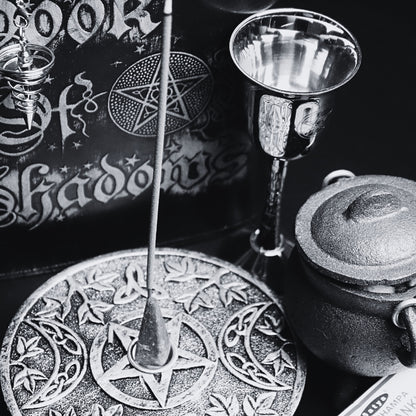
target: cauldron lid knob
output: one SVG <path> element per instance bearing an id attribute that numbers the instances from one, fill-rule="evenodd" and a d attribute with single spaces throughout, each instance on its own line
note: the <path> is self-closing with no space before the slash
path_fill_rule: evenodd
<path id="1" fill-rule="evenodd" d="M 371 222 L 378 221 L 385 218 L 391 217 L 409 209 L 405 206 L 403 206 L 402 202 L 398 196 L 388 190 L 380 189 L 380 187 L 374 187 L 376 188 L 363 193 L 354 200 L 348 207 L 344 213 L 345 219 L 358 223 L 363 222 Z"/>
<path id="2" fill-rule="evenodd" d="M 307 260 L 326 274 L 348 283 L 359 284 L 388 284 L 404 282 L 416 273 L 416 183 L 402 178 L 372 175 L 357 177 L 335 183 L 309 198 L 298 214 L 296 224 L 296 238 L 301 252 Z"/>

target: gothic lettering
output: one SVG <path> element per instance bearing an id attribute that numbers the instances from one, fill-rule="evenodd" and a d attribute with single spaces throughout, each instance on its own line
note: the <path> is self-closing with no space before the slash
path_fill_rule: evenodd
<path id="1" fill-rule="evenodd" d="M 107 161 L 108 155 L 105 155 L 101 162 L 101 166 L 105 173 L 104 175 L 100 177 L 96 184 L 94 188 L 94 196 L 96 200 L 103 203 L 107 203 L 111 200 L 115 198 L 123 189 L 125 184 L 125 177 L 124 172 L 120 169 L 110 165 Z"/>
<path id="2" fill-rule="evenodd" d="M 28 166 L 22 173 L 21 179 L 22 205 L 20 215 L 28 222 L 34 223 L 31 228 L 35 228 L 47 220 L 53 212 L 53 204 L 49 195 L 51 190 L 57 183 L 48 183 L 43 177 L 50 172 L 49 166 L 39 163 Z M 35 185 L 32 177 L 34 172 L 41 176 L 38 184 Z"/>
<path id="3" fill-rule="evenodd" d="M 13 17 L 16 11 L 16 6 L 11 2 L 7 0 L 0 0 L 0 47 L 10 41 L 16 31 L 16 28 L 13 22 Z"/>
<path id="4" fill-rule="evenodd" d="M 0 228 L 9 227 L 16 223 L 24 224 L 31 228 L 35 228 L 47 221 L 58 220 L 64 212 L 66 217 L 74 216 L 87 205 L 94 203 L 106 204 L 118 198 L 136 198 L 149 189 L 152 183 L 154 169 L 149 159 L 135 169 L 133 163 L 140 159 L 130 158 L 126 164 L 121 161 L 110 161 L 107 153 L 98 163 L 86 163 L 83 173 L 78 172 L 68 179 L 64 179 L 63 174 L 69 172 L 65 167 L 51 169 L 47 164 L 37 163 L 26 166 L 20 174 L 6 166 L 0 166 Z M 223 183 L 244 176 L 245 172 L 242 161 L 246 159 L 242 153 L 236 166 L 234 157 L 229 160 L 226 155 L 221 157 L 221 148 L 216 144 L 211 148 L 207 147 L 205 151 L 186 145 L 186 156 L 177 157 L 177 152 L 167 156 L 163 163 L 163 178 L 161 187 L 166 193 L 191 195 L 202 191 L 214 180 Z M 130 165 L 133 169 L 129 170 Z"/>
<path id="5" fill-rule="evenodd" d="M 36 7 L 31 10 L 32 14 L 26 33 L 29 41 L 37 44 L 48 45 L 62 34 L 61 29 L 65 28 L 68 35 L 81 45 L 93 37 L 105 34 L 113 35 L 118 39 L 128 32 L 130 40 L 136 42 L 153 32 L 160 24 L 160 22 L 154 22 L 149 12 L 145 9 L 153 0 L 140 1 L 134 9 L 127 12 L 124 11 L 125 0 L 104 1 L 96 0 L 80 0 L 55 2 L 51 0 L 44 0 Z M 13 22 L 16 7 L 11 0 L 0 0 L 0 47 L 9 42 L 16 33 L 16 28 Z M 105 12 L 108 3 L 109 13 Z M 68 3 L 73 8 L 68 8 Z M 67 22 L 66 27 L 62 25 Z"/>
<path id="6" fill-rule="evenodd" d="M 125 23 L 124 14 L 124 6 L 125 0 L 114 0 L 112 4 L 111 27 L 107 33 L 114 35 L 118 40 L 125 33 L 130 30 L 130 26 Z"/>
<path id="7" fill-rule="evenodd" d="M 166 166 L 167 182 L 173 184 L 172 191 L 180 192 L 185 189 L 189 191 L 196 188 L 201 184 L 206 184 L 206 180 L 209 176 L 210 172 L 210 154 L 204 151 L 199 151 L 192 157 L 184 157 L 178 160 L 178 161 L 174 166 Z M 169 173 L 169 167 L 171 168 Z"/>
<path id="8" fill-rule="evenodd" d="M 66 139 L 72 134 L 76 132 L 70 128 L 69 124 L 68 115 L 68 111 L 71 111 L 74 107 L 74 105 L 68 104 L 67 99 L 68 94 L 73 85 L 69 85 L 64 89 L 60 95 L 58 108 L 53 110 L 59 112 L 60 124 L 61 129 L 62 145 L 62 149 L 64 149 Z"/>
<path id="9" fill-rule="evenodd" d="M 6 188 L 0 185 L 0 228 L 7 227 L 15 223 L 17 216 L 14 211 L 16 207 L 16 199 L 12 193 Z M 0 179 L 5 176 L 6 176 L 9 171 L 9 166 L 0 166 Z"/>
<path id="10" fill-rule="evenodd" d="M 77 132 L 70 127 L 70 118 L 71 116 L 73 121 L 75 118 L 78 122 L 80 132 L 83 136 L 88 137 L 87 128 L 87 124 L 84 118 L 84 114 L 90 114 L 98 111 L 99 106 L 95 100 L 106 93 L 100 93 L 93 96 L 93 84 L 90 80 L 83 78 L 85 72 L 81 72 L 74 77 L 74 83 L 66 87 L 60 94 L 58 107 L 51 110 L 54 112 L 58 112 L 60 124 L 62 141 L 62 151 L 65 152 L 65 145 L 68 137 Z M 69 103 L 68 97 L 75 86 L 83 87 L 82 98 L 74 103 Z"/>
<path id="11" fill-rule="evenodd" d="M 91 179 L 89 178 L 83 178 L 78 174 L 77 174 L 62 186 L 59 190 L 57 194 L 57 200 L 60 207 L 65 211 L 73 206 L 82 208 L 89 203 L 92 199 L 86 196 L 85 190 L 86 186 Z"/>
<path id="12" fill-rule="evenodd" d="M 68 20 L 67 29 L 68 33 L 74 40 L 80 44 L 84 43 L 93 36 L 98 31 L 104 20 L 105 16 L 105 9 L 104 5 L 101 1 L 91 0 L 81 0 L 74 7 Z"/>
<path id="13" fill-rule="evenodd" d="M 140 4 L 136 8 L 125 15 L 125 21 L 132 20 L 138 25 L 138 27 L 143 34 L 145 36 L 149 34 L 160 24 L 159 22 L 155 23 L 152 20 L 149 12 L 143 9 L 150 4 L 152 0 L 144 0 L 138 3 Z"/>
<path id="14" fill-rule="evenodd" d="M 248 149 L 240 148 L 236 147 L 231 147 L 224 152 L 219 153 L 213 160 L 214 171 L 217 173 L 211 178 L 210 183 L 223 183 L 237 176 L 246 169 L 247 165 L 247 157 Z"/>
<path id="15" fill-rule="evenodd" d="M 46 46 L 54 39 L 61 29 L 63 19 L 63 15 L 60 7 L 55 3 L 50 0 L 44 0 L 33 12 L 30 19 L 29 25 L 26 31 L 26 35 L 29 42 Z"/>
<path id="16" fill-rule="evenodd" d="M 149 166 L 149 161 L 145 161 L 147 162 L 132 172 L 127 182 L 127 190 L 132 196 L 136 197 L 146 190 L 151 185 L 153 178 L 153 167 Z"/>

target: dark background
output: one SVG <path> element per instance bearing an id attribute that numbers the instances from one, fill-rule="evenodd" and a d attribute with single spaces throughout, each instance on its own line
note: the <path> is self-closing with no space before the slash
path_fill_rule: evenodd
<path id="1" fill-rule="evenodd" d="M 343 23 L 357 38 L 361 46 L 363 58 L 362 65 L 356 77 L 338 92 L 335 110 L 322 139 L 313 152 L 306 158 L 290 163 L 283 205 L 283 228 L 286 234 L 292 235 L 296 212 L 308 196 L 319 189 L 324 176 L 333 170 L 342 168 L 351 170 L 356 174 L 383 174 L 399 176 L 416 180 L 414 135 L 415 109 L 415 27 L 410 10 L 402 3 L 396 6 L 386 2 L 368 3 L 356 1 L 284 1 L 277 3 L 278 6 L 304 8 L 325 14 Z M 316 415 L 325 416 L 336 415 L 375 380 L 346 375 L 328 367 L 323 363 L 308 355 L 308 375 L 305 392 L 296 415 Z M 232 261 L 239 255 L 238 251 L 246 241 L 250 226 L 238 230 L 208 233 L 196 239 L 160 241 L 160 245 L 173 245 L 202 251 Z M 24 299 L 51 275 L 46 272 L 40 275 L 11 278 L 3 277 L 0 281 L 0 337 L 4 334 L 8 324 Z M 1 400 L 0 415 L 7 414 L 5 404 Z M 237 22 L 244 16 L 229 16 Z"/>

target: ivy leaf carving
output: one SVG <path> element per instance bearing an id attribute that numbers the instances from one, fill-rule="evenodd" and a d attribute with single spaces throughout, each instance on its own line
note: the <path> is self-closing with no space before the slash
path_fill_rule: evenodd
<path id="1" fill-rule="evenodd" d="M 275 410 L 271 409 L 273 403 L 276 396 L 276 393 L 265 393 L 259 395 L 256 400 L 248 394 L 244 399 L 243 404 L 243 409 L 246 416 L 276 416 L 279 414 Z"/>
<path id="2" fill-rule="evenodd" d="M 209 399 L 212 406 L 206 411 L 206 415 L 211 416 L 237 416 L 239 412 L 239 403 L 237 399 L 236 395 L 227 398 L 220 394 L 213 394 Z"/>
<path id="3" fill-rule="evenodd" d="M 187 291 L 189 292 L 184 292 L 183 294 L 178 296 L 175 300 L 175 302 L 184 304 L 185 305 L 191 302 L 195 295 L 194 292 L 191 292 Z M 185 308 L 189 314 L 189 312 L 186 306 L 185 307 Z"/>
<path id="4" fill-rule="evenodd" d="M 15 375 L 13 382 L 13 390 L 22 385 L 29 392 L 33 394 L 36 388 L 37 381 L 46 380 L 47 378 L 43 373 L 38 370 L 25 367 L 25 368 Z"/>
<path id="5" fill-rule="evenodd" d="M 92 411 L 91 416 L 122 416 L 123 414 L 123 408 L 121 404 L 113 406 L 105 410 L 101 405 L 95 404 L 92 409 Z"/>
<path id="6" fill-rule="evenodd" d="M 196 296 L 191 304 L 195 307 L 196 306 L 201 306 L 206 308 L 210 308 L 210 309 L 214 308 L 214 305 L 212 303 L 212 298 L 206 293 L 202 291 L 200 292 L 199 292 L 197 296 Z"/>
<path id="7" fill-rule="evenodd" d="M 257 327 L 258 330 L 264 334 L 270 336 L 274 336 L 278 337 L 282 341 L 287 341 L 287 338 L 282 335 L 282 331 L 285 329 L 286 325 L 283 315 L 277 318 L 271 315 L 265 315 L 264 324 Z"/>
<path id="8" fill-rule="evenodd" d="M 268 354 L 262 362 L 262 364 L 271 365 L 273 365 L 275 361 L 280 360 L 280 350 L 276 350 Z"/>
<path id="9" fill-rule="evenodd" d="M 42 309 L 35 314 L 37 316 L 54 319 L 55 318 L 60 321 L 63 322 L 72 310 L 71 298 L 76 291 L 78 285 L 73 282 L 71 278 L 65 281 L 68 286 L 68 292 L 66 296 L 58 296 L 53 298 L 49 297 L 45 297 L 42 299 L 45 305 Z"/>
<path id="10" fill-rule="evenodd" d="M 113 305 L 108 304 L 104 302 L 98 301 L 90 300 L 85 302 L 78 308 L 78 317 L 79 325 L 82 325 L 88 322 L 104 325 L 104 313 L 110 311 L 113 307 Z"/>
<path id="11" fill-rule="evenodd" d="M 185 278 L 188 274 L 192 275 L 195 271 L 195 267 L 194 263 L 190 261 L 188 257 L 184 257 L 179 261 L 175 262 L 173 261 L 169 262 L 165 262 L 165 268 L 168 274 L 165 280 L 168 281 L 185 281 L 188 279 L 182 279 L 185 275 Z"/>
<path id="12" fill-rule="evenodd" d="M 273 404 L 274 401 L 276 397 L 276 393 L 265 393 L 259 395 L 256 401 L 257 409 L 261 411 L 262 410 L 269 410 Z M 272 413 L 276 415 L 276 412 Z M 259 413 L 262 414 L 266 414 L 264 413 Z"/>
<path id="13" fill-rule="evenodd" d="M 18 338 L 18 342 L 16 348 L 17 353 L 21 356 L 23 355 L 26 349 L 26 341 L 23 337 L 19 336 Z"/>
<path id="14" fill-rule="evenodd" d="M 38 347 L 38 345 L 40 338 L 39 336 L 31 338 L 32 339 L 27 340 L 19 335 L 16 350 L 19 355 L 20 362 L 21 360 L 22 362 L 25 358 L 34 357 L 44 352 L 44 349 Z"/>
<path id="15" fill-rule="evenodd" d="M 115 292 L 115 288 L 110 283 L 118 277 L 118 273 L 106 273 L 99 275 L 97 270 L 93 270 L 88 273 L 86 280 L 87 284 L 83 287 L 86 289 L 90 288 L 100 292 L 104 291 L 108 291 Z"/>
<path id="16" fill-rule="evenodd" d="M 273 366 L 275 375 L 276 377 L 283 373 L 286 368 L 294 370 L 296 369 L 288 353 L 281 347 L 279 350 L 269 353 L 262 362 L 262 364 L 271 365 Z"/>
<path id="17" fill-rule="evenodd" d="M 165 269 L 167 273 L 165 280 L 167 282 L 185 282 L 190 281 L 196 279 L 200 279 L 209 280 L 210 278 L 209 276 L 201 275 L 196 273 L 196 265 L 190 258 L 184 257 L 179 261 L 165 262 Z"/>
<path id="18" fill-rule="evenodd" d="M 246 416 L 254 416 L 256 412 L 256 405 L 255 398 L 254 400 L 251 396 L 247 395 L 248 396 L 245 396 L 243 403 L 243 409 Z"/>
<path id="19" fill-rule="evenodd" d="M 210 309 L 214 308 L 211 297 L 206 293 L 204 291 L 200 291 L 195 294 L 194 292 L 187 292 L 177 298 L 176 301 L 178 303 L 183 303 L 185 309 L 188 314 L 191 314 L 197 310 L 201 307 Z"/>
<path id="20" fill-rule="evenodd" d="M 248 286 L 247 284 L 236 282 L 231 282 L 226 284 L 221 284 L 219 292 L 220 299 L 225 307 L 229 306 L 233 300 L 237 300 L 246 304 L 248 300 L 248 294 L 244 291 Z"/>
<path id="21" fill-rule="evenodd" d="M 62 317 L 60 320 L 63 322 L 67 316 L 68 316 L 71 311 L 72 308 L 71 299 L 72 294 L 68 294 L 68 295 L 63 304 L 62 309 Z"/>
<path id="22" fill-rule="evenodd" d="M 36 313 L 35 315 L 39 317 L 48 318 L 54 319 L 55 318 L 63 322 L 63 306 L 66 298 L 63 297 L 53 298 L 46 297 L 42 299 L 45 304 L 43 308 Z"/>

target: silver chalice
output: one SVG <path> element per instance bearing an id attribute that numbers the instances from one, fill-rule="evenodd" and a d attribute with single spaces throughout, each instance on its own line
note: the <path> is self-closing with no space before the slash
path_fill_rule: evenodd
<path id="1" fill-rule="evenodd" d="M 259 142 L 264 152 L 272 157 L 271 174 L 266 204 L 260 225 L 250 236 L 251 248 L 239 259 L 238 264 L 246 268 L 263 280 L 267 278 L 268 263 L 272 260 L 283 264 L 291 248 L 291 243 L 281 235 L 281 201 L 288 161 L 302 157 L 311 149 L 319 136 L 332 109 L 335 91 L 350 80 L 357 72 L 361 62 L 361 50 L 355 38 L 344 26 L 327 16 L 306 10 L 280 8 L 258 13 L 250 16 L 237 26 L 230 38 L 230 53 L 235 65 L 244 76 L 246 83 L 246 98 L 245 102 L 249 133 Z"/>

